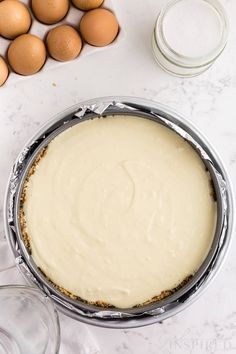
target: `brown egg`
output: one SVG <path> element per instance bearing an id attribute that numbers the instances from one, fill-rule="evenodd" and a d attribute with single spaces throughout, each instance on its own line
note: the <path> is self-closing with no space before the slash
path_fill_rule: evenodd
<path id="1" fill-rule="evenodd" d="M 29 34 L 25 34 L 16 38 L 10 45 L 8 49 L 8 60 L 10 65 L 15 72 L 22 75 L 31 75 L 37 72 L 41 69 L 45 62 L 46 58 L 46 49 L 43 41 L 38 37 L 34 35 Z"/>
<path id="2" fill-rule="evenodd" d="M 117 20 L 115 16 L 111 11 L 101 8 L 95 9 L 88 12 L 82 17 L 80 24 L 80 31 L 84 40 L 88 43 L 92 45 L 102 47 L 100 46 L 105 46 L 111 43 L 115 39 L 117 35 L 119 30 L 119 26 Z"/>
<path id="3" fill-rule="evenodd" d="M 4 37 L 9 39 L 13 39 L 22 34 L 27 33 L 31 25 L 31 17 L 28 8 L 21 2 L 17 0 L 5 0 L 0 3 L 0 35 Z"/>
<path id="4" fill-rule="evenodd" d="M 81 10 L 86 11 L 97 8 L 103 4 L 104 0 L 72 0 L 72 2 L 74 5 L 75 6 Z"/>
<path id="5" fill-rule="evenodd" d="M 47 24 L 53 24 L 58 22 L 65 17 L 69 9 L 69 0 L 32 0 L 32 9 L 35 16 L 40 22 Z"/>
<path id="6" fill-rule="evenodd" d="M 47 46 L 50 56 L 59 61 L 67 61 L 72 60 L 78 56 L 81 50 L 82 46 L 82 42 L 80 37 L 77 31 L 73 27 L 66 25 L 61 25 L 57 27 L 50 30 L 47 36 L 46 41 Z"/>
<path id="7" fill-rule="evenodd" d="M 9 73 L 8 67 L 5 61 L 1 56 L 0 59 L 0 86 L 2 86 L 4 84 L 8 77 Z"/>

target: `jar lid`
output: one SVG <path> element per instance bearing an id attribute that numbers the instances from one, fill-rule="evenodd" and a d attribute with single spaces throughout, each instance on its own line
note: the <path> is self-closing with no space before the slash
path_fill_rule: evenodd
<path id="1" fill-rule="evenodd" d="M 224 9 L 217 0 L 173 0 L 161 11 L 158 17 L 154 33 L 156 38 L 157 45 L 162 53 L 167 59 L 180 66 L 187 67 L 200 67 L 209 64 L 217 58 L 223 50 L 226 44 L 228 36 L 228 20 Z"/>

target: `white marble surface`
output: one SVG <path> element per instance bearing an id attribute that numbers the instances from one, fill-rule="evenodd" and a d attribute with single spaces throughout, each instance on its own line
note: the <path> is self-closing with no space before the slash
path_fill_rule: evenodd
<path id="1" fill-rule="evenodd" d="M 81 100 L 92 98 L 97 96 L 120 95 L 140 96 L 164 103 L 175 109 L 192 121 L 204 132 L 223 158 L 235 188 L 236 184 L 236 120 L 235 116 L 236 106 L 236 0 L 221 0 L 229 15 L 231 24 L 230 40 L 224 54 L 209 71 L 198 77 L 190 79 L 175 78 L 163 72 L 156 64 L 152 56 L 150 40 L 155 18 L 161 5 L 165 4 L 167 0 L 123 1 L 114 0 L 119 13 L 121 22 L 127 33 L 126 39 L 116 48 L 101 52 L 69 64 L 18 82 L 0 89 L 0 195 L 1 215 L 4 194 L 9 171 L 16 156 L 23 145 L 39 127 L 43 123 L 59 111 Z M 236 242 L 233 241 L 229 255 L 220 273 L 202 297 L 188 309 L 163 323 L 133 330 L 108 330 L 89 327 L 103 354 L 181 354 L 198 353 L 231 354 L 236 353 L 236 301 L 235 297 L 236 287 Z M 81 353 L 79 348 L 69 349 L 64 347 L 60 354 Z M 75 322 L 72 327 L 78 326 L 78 334 L 83 325 Z M 14 281 L 20 282 L 21 278 L 15 275 Z M 0 229 L 3 235 L 2 215 Z M 72 322 L 68 320 L 68 327 Z M 4 282 L 8 282 L 5 276 Z"/>

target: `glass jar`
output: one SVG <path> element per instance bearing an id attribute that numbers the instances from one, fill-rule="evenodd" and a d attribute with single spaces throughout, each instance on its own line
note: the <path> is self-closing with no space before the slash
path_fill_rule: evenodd
<path id="1" fill-rule="evenodd" d="M 200 74 L 210 67 L 220 55 L 226 46 L 228 35 L 228 21 L 226 13 L 224 9 L 218 0 L 172 0 L 160 12 L 155 25 L 152 40 L 152 44 L 154 56 L 159 65 L 166 71 L 176 76 L 185 77 L 192 77 Z"/>
<path id="2" fill-rule="evenodd" d="M 56 354 L 59 352 L 60 338 L 60 330 L 57 312 L 51 300 L 44 294 L 35 288 L 17 285 L 10 285 L 6 286 L 0 286 L 0 307 L 1 311 L 0 316 L 0 354 L 26 354 L 30 353 L 39 354 Z"/>

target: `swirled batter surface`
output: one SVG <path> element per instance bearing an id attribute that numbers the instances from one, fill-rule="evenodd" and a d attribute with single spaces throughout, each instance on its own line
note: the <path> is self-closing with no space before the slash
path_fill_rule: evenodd
<path id="1" fill-rule="evenodd" d="M 29 177 L 23 208 L 34 261 L 54 283 L 89 302 L 101 301 L 118 307 L 125 308 L 144 303 L 166 290 L 176 287 L 188 276 L 197 270 L 206 256 L 212 243 L 216 221 L 216 203 L 213 199 L 210 178 L 201 159 L 190 145 L 170 129 L 144 118 L 117 116 L 90 120 L 76 125 L 57 136 L 49 145 L 45 155 L 38 164 L 34 174 Z"/>

